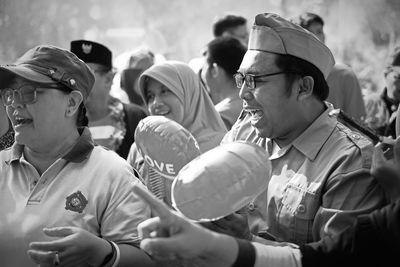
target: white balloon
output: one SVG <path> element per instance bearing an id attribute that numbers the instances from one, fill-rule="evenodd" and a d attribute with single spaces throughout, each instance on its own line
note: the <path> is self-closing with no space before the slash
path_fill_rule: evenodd
<path id="1" fill-rule="evenodd" d="M 176 177 L 172 185 L 172 206 L 189 219 L 197 221 L 210 221 L 219 219 L 232 213 L 239 210 L 249 203 L 258 195 L 267 189 L 269 179 L 271 175 L 271 164 L 268 152 L 256 144 L 240 141 L 221 145 L 204 153 L 190 162 L 182 168 Z"/>

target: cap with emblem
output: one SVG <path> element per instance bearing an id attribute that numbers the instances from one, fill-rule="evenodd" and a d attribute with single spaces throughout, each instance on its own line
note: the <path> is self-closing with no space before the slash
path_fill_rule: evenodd
<path id="1" fill-rule="evenodd" d="M 91 90 L 94 83 L 94 75 L 88 66 L 74 54 L 67 50 L 49 45 L 39 45 L 27 51 L 26 53 L 16 60 L 14 64 L 0 66 L 0 84 L 8 84 L 13 75 L 16 75 L 28 80 L 39 83 L 47 84 L 56 83 L 60 83 L 73 90 L 79 90 L 82 94 L 85 101 Z"/>
<path id="2" fill-rule="evenodd" d="M 95 63 L 103 65 L 111 70 L 112 68 L 112 52 L 105 46 L 99 43 L 91 41 L 85 40 L 73 40 L 70 45 L 70 51 L 72 52 L 85 62 L 88 63 Z"/>
<path id="3" fill-rule="evenodd" d="M 255 17 L 255 21 L 250 34 L 248 50 L 254 50 L 278 54 L 295 56 L 312 64 L 318 68 L 323 74 L 326 79 L 335 62 L 332 54 L 328 47 L 323 44 L 317 37 L 302 27 L 283 18 L 276 14 L 268 13 L 263 14 L 259 14 Z"/>

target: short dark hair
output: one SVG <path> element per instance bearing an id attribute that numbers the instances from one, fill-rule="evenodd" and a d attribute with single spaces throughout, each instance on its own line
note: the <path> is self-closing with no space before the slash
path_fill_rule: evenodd
<path id="1" fill-rule="evenodd" d="M 291 82 L 298 76 L 304 77 L 305 76 L 310 76 L 313 78 L 314 82 L 313 94 L 319 99 L 323 101 L 328 97 L 329 93 L 329 87 L 323 74 L 317 67 L 310 63 L 304 60 L 294 56 L 290 55 L 280 55 L 280 53 L 276 59 L 275 64 L 284 72 L 286 72 Z"/>
<path id="2" fill-rule="evenodd" d="M 302 14 L 296 19 L 293 21 L 302 27 L 306 29 L 308 29 L 312 23 L 318 23 L 324 26 L 324 22 L 322 18 L 318 15 L 314 13 L 308 12 L 306 12 Z"/>
<path id="3" fill-rule="evenodd" d="M 230 14 L 229 14 L 217 19 L 213 24 L 213 33 L 214 37 L 217 37 L 222 36 L 223 33 L 228 30 L 245 24 L 247 23 L 247 21 L 244 17 L 236 15 Z"/>
<path id="4" fill-rule="evenodd" d="M 232 37 L 218 37 L 213 40 L 207 44 L 207 63 L 210 64 L 217 63 L 220 67 L 224 69 L 227 74 L 233 76 L 237 72 L 245 54 L 247 49 L 241 42 L 236 39 Z"/>
<path id="5" fill-rule="evenodd" d="M 77 122 L 77 126 L 80 127 L 87 127 L 89 123 L 88 116 L 87 118 L 85 104 L 81 103 L 78 110 Z"/>

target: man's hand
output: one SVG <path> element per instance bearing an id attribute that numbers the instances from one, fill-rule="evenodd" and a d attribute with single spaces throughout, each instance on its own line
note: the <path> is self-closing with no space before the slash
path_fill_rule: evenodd
<path id="1" fill-rule="evenodd" d="M 242 239 L 250 240 L 252 239 L 252 235 L 249 228 L 246 213 L 241 213 L 243 212 L 239 211 L 238 212 L 231 214 L 220 219 L 216 221 L 209 222 L 205 222 L 199 223 L 204 227 L 216 232 L 221 233 Z"/>
<path id="2" fill-rule="evenodd" d="M 36 263 L 41 266 L 87 266 L 88 264 L 92 266 L 100 266 L 107 254 L 111 252 L 112 249 L 110 244 L 105 240 L 96 236 L 89 232 L 80 228 L 74 227 L 55 227 L 53 228 L 46 228 L 43 230 L 46 235 L 59 238 L 52 241 L 38 242 L 34 242 L 30 243 L 28 253 L 29 257 Z"/>
<path id="3" fill-rule="evenodd" d="M 141 242 L 141 248 L 158 260 L 169 260 L 182 259 L 187 260 L 192 259 L 201 260 L 205 266 L 231 266 L 235 260 L 238 248 L 235 240 L 231 237 L 214 233 L 182 217 L 175 212 L 171 210 L 161 201 L 153 197 L 151 194 L 139 187 L 135 187 L 133 191 L 151 206 L 153 212 L 159 217 L 151 218 L 139 224 L 138 229 L 139 234 L 143 239 Z"/>
<path id="4" fill-rule="evenodd" d="M 371 175 L 375 177 L 388 195 L 391 201 L 395 201 L 400 198 L 400 136 L 394 141 L 389 139 L 382 143 L 377 144 L 375 147 L 372 160 Z"/>

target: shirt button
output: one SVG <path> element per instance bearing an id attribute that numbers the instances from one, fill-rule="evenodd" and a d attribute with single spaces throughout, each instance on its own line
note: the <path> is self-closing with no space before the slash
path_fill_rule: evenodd
<path id="1" fill-rule="evenodd" d="M 360 139 L 360 136 L 356 134 L 353 134 L 352 137 L 357 140 Z"/>
<path id="2" fill-rule="evenodd" d="M 297 207 L 297 211 L 300 213 L 304 213 L 306 209 L 304 205 L 302 204 L 301 204 Z"/>
<path id="3" fill-rule="evenodd" d="M 248 204 L 248 208 L 250 211 L 254 211 L 255 209 L 255 204 L 252 202 Z"/>

